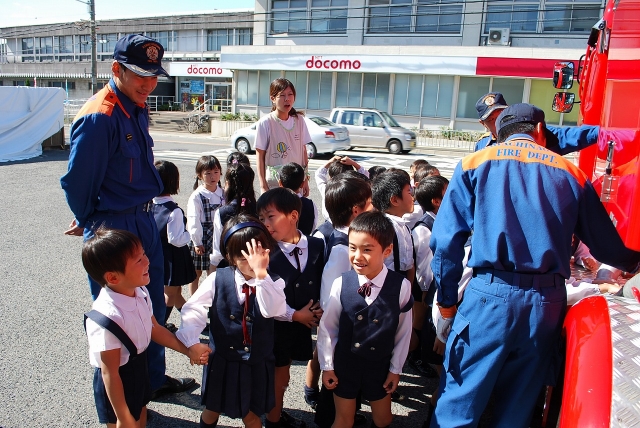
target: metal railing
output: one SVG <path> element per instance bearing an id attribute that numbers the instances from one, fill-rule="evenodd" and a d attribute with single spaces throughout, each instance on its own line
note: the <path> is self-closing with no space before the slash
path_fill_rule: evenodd
<path id="1" fill-rule="evenodd" d="M 417 147 L 429 149 L 448 150 L 456 150 L 469 152 L 473 152 L 475 144 L 485 133 L 481 131 L 468 131 L 445 129 L 433 130 L 422 129 L 413 131 L 416 133 L 416 143 Z"/>
<path id="2" fill-rule="evenodd" d="M 164 110 L 173 110 L 174 103 L 175 97 L 173 96 L 152 96 L 154 95 L 148 97 L 147 102 L 151 112 L 157 112 L 159 106 L 166 105 L 168 107 Z"/>
<path id="3" fill-rule="evenodd" d="M 76 115 L 84 104 L 86 103 L 87 99 L 78 99 L 74 100 L 68 99 L 64 101 L 64 124 L 71 124 Z"/>

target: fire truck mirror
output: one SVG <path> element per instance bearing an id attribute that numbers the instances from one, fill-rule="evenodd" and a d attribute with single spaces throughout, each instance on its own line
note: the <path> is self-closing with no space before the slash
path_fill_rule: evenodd
<path id="1" fill-rule="evenodd" d="M 553 86 L 558 89 L 569 89 L 573 86 L 574 70 L 574 66 L 573 62 L 559 62 L 554 65 Z"/>
<path id="2" fill-rule="evenodd" d="M 554 96 L 552 107 L 553 111 L 561 113 L 571 113 L 572 109 L 575 102 L 575 94 L 567 92 L 557 92 Z"/>

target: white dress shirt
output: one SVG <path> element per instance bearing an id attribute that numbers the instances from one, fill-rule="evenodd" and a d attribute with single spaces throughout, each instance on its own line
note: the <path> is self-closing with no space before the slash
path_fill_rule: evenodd
<path id="1" fill-rule="evenodd" d="M 329 298 L 332 286 L 336 278 L 338 278 L 344 273 L 352 269 L 352 266 L 349 259 L 348 247 L 344 245 L 335 245 L 332 249 L 329 257 L 325 264 L 323 271 L 321 283 L 320 304 L 322 309 L 324 309 Z M 336 228 L 337 231 L 348 234 L 348 227 Z"/>
<path id="2" fill-rule="evenodd" d="M 336 279 L 332 286 L 329 300 L 320 321 L 317 340 L 317 347 L 320 366 L 321 370 L 334 370 L 334 352 L 338 339 L 338 335 L 340 327 L 339 323 L 342 307 L 340 298 L 342 286 L 342 277 Z M 400 374 L 408 353 L 412 324 L 412 308 L 408 312 L 400 313 L 398 326 L 394 340 L 394 347 L 391 358 L 391 363 L 389 371 L 395 374 Z M 375 278 L 370 280 L 366 276 L 358 275 L 358 279 L 360 286 L 370 281 L 372 284 L 370 296 L 365 297 L 365 301 L 369 306 L 373 303 L 379 294 L 386 278 L 388 270 L 384 265 L 381 271 Z M 399 304 L 402 309 L 409 301 L 411 297 L 411 284 L 407 279 L 403 279 L 399 297 Z"/>
<path id="3" fill-rule="evenodd" d="M 202 223 L 205 219 L 204 209 L 200 197 L 202 195 L 209 200 L 209 204 L 214 205 L 220 205 L 224 204 L 224 194 L 223 190 L 219 185 L 214 192 L 208 190 L 201 184 L 189 197 L 187 207 L 187 228 L 191 236 L 191 240 L 195 246 L 201 246 L 203 233 L 202 227 Z"/>
<path id="4" fill-rule="evenodd" d="M 412 230 L 413 241 L 415 253 L 416 277 L 418 284 L 422 291 L 427 291 L 433 279 L 433 273 L 431 269 L 431 263 L 433 256 L 433 254 L 429 246 L 431 234 L 431 230 L 423 224 L 420 224 Z M 426 213 L 435 220 L 436 215 L 432 212 Z"/>
<path id="5" fill-rule="evenodd" d="M 151 300 L 145 287 L 136 288 L 134 298 L 116 292 L 107 287 L 102 287 L 98 297 L 92 304 L 92 309 L 96 310 L 109 318 L 121 327 L 136 347 L 138 353 L 144 352 L 151 341 L 152 321 L 153 314 Z M 100 352 L 120 348 L 120 367 L 128 362 L 130 354 L 127 349 L 117 337 L 88 318 L 85 325 L 89 343 L 89 356 L 91 365 L 95 367 L 101 367 L 101 361 Z"/>
<path id="6" fill-rule="evenodd" d="M 411 231 L 415 225 L 420 219 L 423 216 L 424 212 L 421 206 L 416 202 L 414 202 L 414 209 L 412 213 L 407 213 L 402 216 L 402 219 L 406 221 L 406 225 Z"/>
<path id="7" fill-rule="evenodd" d="M 212 252 L 210 256 L 210 262 L 211 266 L 217 266 L 224 258 L 221 253 L 220 247 L 221 233 L 223 229 L 223 226 L 221 222 L 220 210 L 216 210 L 214 214 L 213 225 L 213 235 Z"/>
<path id="8" fill-rule="evenodd" d="M 406 227 L 406 222 L 403 218 L 392 215 L 386 213 L 385 215 L 392 221 L 398 240 L 399 252 L 399 267 L 400 271 L 406 271 L 410 269 L 414 266 L 413 253 L 413 244 L 411 238 L 411 231 Z M 394 256 L 392 252 L 384 261 L 386 267 L 394 271 Z"/>
<path id="9" fill-rule="evenodd" d="M 175 335 L 187 348 L 199 342 L 199 337 L 208 320 L 209 309 L 213 302 L 215 295 L 215 284 L 216 272 L 212 272 L 203 282 L 198 289 L 184 305 L 181 311 L 181 326 Z M 255 288 L 256 301 L 259 306 L 262 317 L 271 318 L 284 314 L 286 310 L 286 302 L 284 292 L 285 283 L 281 278 L 274 282 L 268 274 L 264 280 L 258 280 L 254 278 L 247 280 L 239 270 L 235 269 L 234 278 L 237 297 L 239 305 L 244 304 L 246 298 L 241 288 L 245 283 Z M 210 344 L 211 349 L 215 350 L 214 344 Z"/>
<path id="10" fill-rule="evenodd" d="M 169 217 L 167 225 L 167 235 L 169 244 L 170 244 L 176 247 L 182 247 L 188 244 L 191 239 L 190 233 L 186 230 L 184 222 L 184 214 L 180 208 L 176 208 L 172 212 Z M 153 203 L 159 205 L 168 202 L 175 202 L 171 196 L 159 196 L 154 198 L 153 199 Z"/>

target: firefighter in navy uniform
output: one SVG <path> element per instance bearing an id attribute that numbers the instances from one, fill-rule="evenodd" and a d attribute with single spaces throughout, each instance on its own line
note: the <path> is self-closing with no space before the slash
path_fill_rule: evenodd
<path id="1" fill-rule="evenodd" d="M 598 142 L 599 126 L 579 126 L 555 127 L 550 125 L 546 125 L 546 131 L 547 149 L 563 155 L 582 149 Z M 498 92 L 492 92 L 485 95 L 478 100 L 476 104 L 476 109 L 478 113 L 480 123 L 486 128 L 487 132 L 482 137 L 474 146 L 474 152 L 478 151 L 492 145 L 496 144 L 497 135 L 495 122 L 499 115 L 508 105 L 502 94 Z"/>
<path id="2" fill-rule="evenodd" d="M 566 303 L 565 279 L 570 276 L 571 237 L 574 232 L 590 248 L 597 259 L 628 271 L 637 271 L 640 254 L 625 247 L 591 183 L 583 172 L 569 161 L 546 148 L 544 112 L 531 104 L 515 104 L 503 110 L 496 122 L 499 142 L 466 157 L 457 165 L 434 224 L 430 246 L 434 254 L 432 268 L 438 289 L 438 303 L 443 319 L 438 321 L 437 335 L 446 345 L 444 356 L 444 379 L 431 427 L 459 427 L 476 426 L 492 392 L 496 395 L 492 425 L 500 427 L 526 427 L 530 421 L 537 395 L 545 382 L 558 347 Z M 473 229 L 472 250 L 468 263 L 473 269 L 473 276 L 458 307 L 458 285 L 463 269 L 464 246 Z"/>
<path id="3" fill-rule="evenodd" d="M 147 287 L 153 308 L 153 314 L 158 321 L 164 320 L 166 307 L 164 297 L 164 262 L 160 237 L 153 215 L 148 208 L 148 203 L 162 192 L 163 184 L 154 166 L 153 141 L 149 133 L 149 115 L 146 99 L 156 86 L 159 75 L 169 76 L 161 65 L 164 50 L 159 42 L 141 35 L 126 35 L 116 43 L 112 68 L 113 77 L 102 89 L 87 101 L 75 118 L 70 130 L 70 151 L 68 171 L 60 180 L 74 218 L 65 234 L 90 238 L 94 235 L 94 230 L 101 225 L 111 228 L 130 231 L 140 238 L 150 263 L 149 270 L 150 282 Z M 154 399 L 162 394 L 180 392 L 188 389 L 196 383 L 192 378 L 172 378 L 165 375 L 165 348 L 151 341 L 147 352 L 150 381 Z M 92 298 L 96 299 L 102 287 L 89 277 Z"/>

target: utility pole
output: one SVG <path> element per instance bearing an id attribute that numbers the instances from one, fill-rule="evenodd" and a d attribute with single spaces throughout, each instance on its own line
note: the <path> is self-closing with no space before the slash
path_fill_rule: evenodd
<path id="1" fill-rule="evenodd" d="M 93 94 L 95 94 L 97 86 L 97 46 L 95 12 L 95 0 L 88 0 L 90 16 L 91 58 L 91 89 Z"/>

